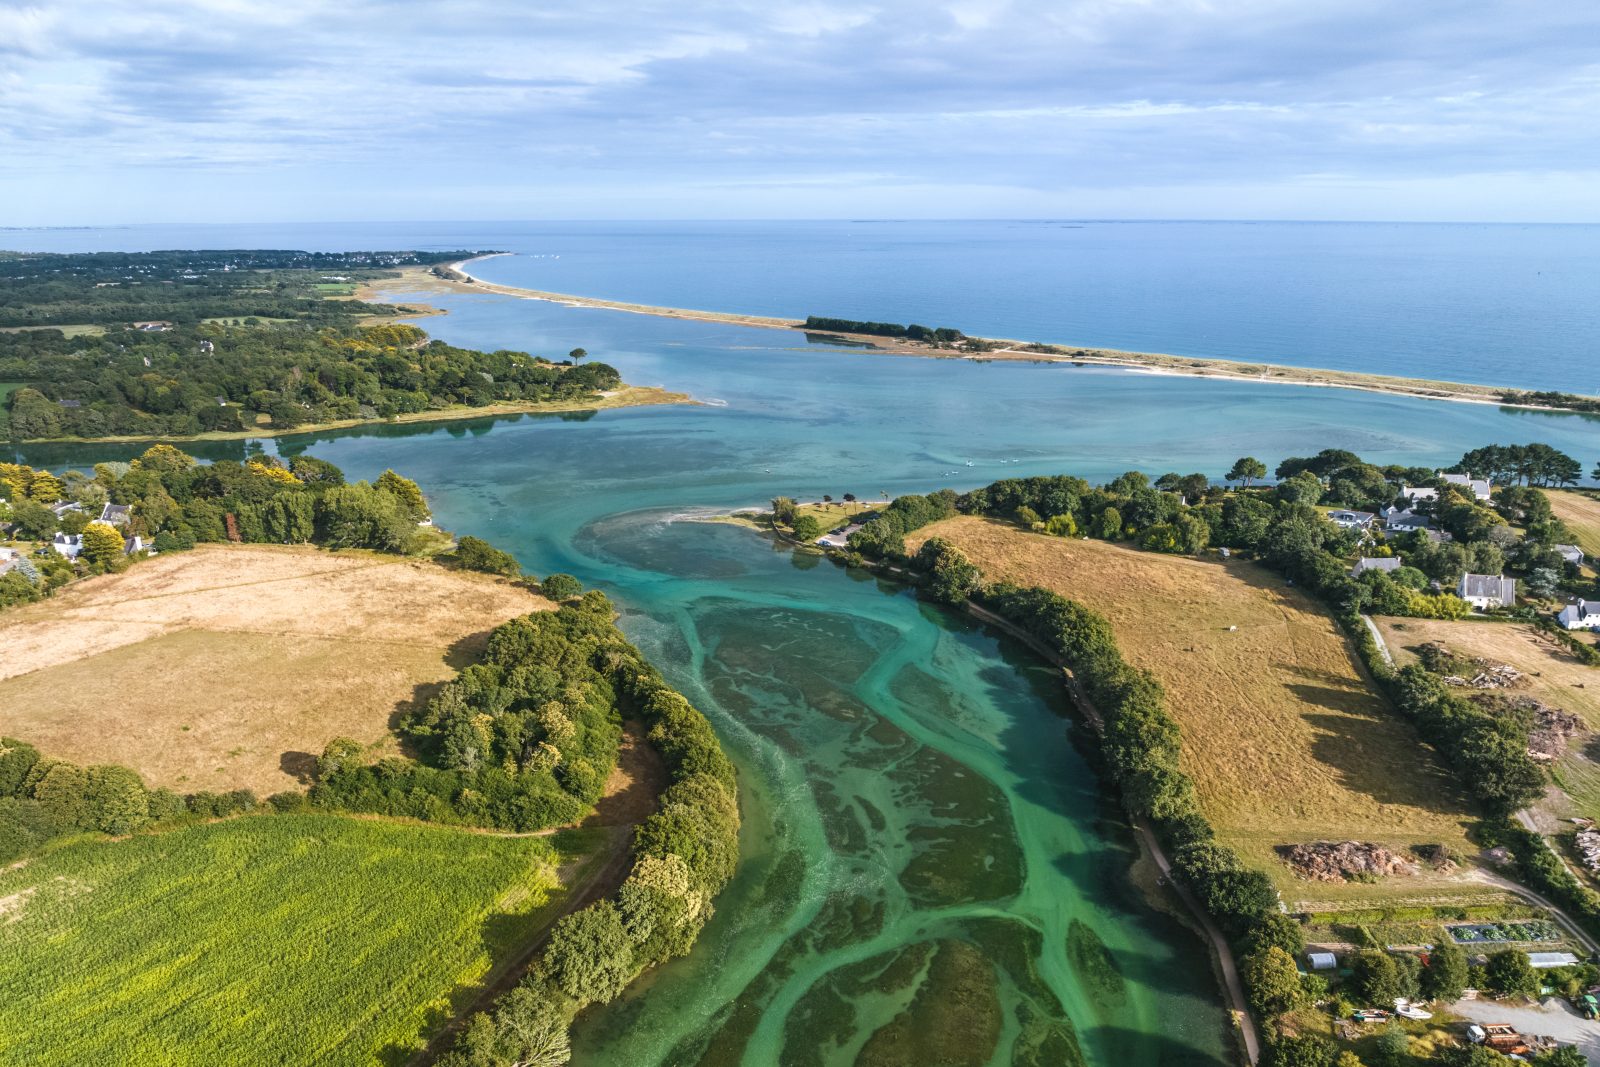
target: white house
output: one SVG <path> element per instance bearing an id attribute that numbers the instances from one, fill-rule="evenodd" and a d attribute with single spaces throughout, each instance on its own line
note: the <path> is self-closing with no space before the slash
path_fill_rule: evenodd
<path id="1" fill-rule="evenodd" d="M 1339 526 L 1346 529 L 1364 529 L 1370 526 L 1377 517 L 1374 513 L 1349 510 L 1334 510 L 1327 513 L 1327 518 Z"/>
<path id="2" fill-rule="evenodd" d="M 73 535 L 57 532 L 54 537 L 51 547 L 59 554 L 68 559 L 77 559 L 82 550 L 82 535 Z"/>
<path id="3" fill-rule="evenodd" d="M 1410 532 L 1432 528 L 1432 521 L 1426 516 L 1420 514 L 1409 508 L 1403 509 L 1391 506 L 1383 511 L 1383 518 L 1386 529 L 1393 532 Z"/>
<path id="4" fill-rule="evenodd" d="M 1402 559 L 1398 557 L 1360 557 L 1351 572 L 1352 577 L 1358 577 L 1366 572 L 1373 571 L 1392 572 L 1398 570 L 1402 565 Z"/>
<path id="5" fill-rule="evenodd" d="M 1438 491 L 1431 487 L 1421 487 L 1403 486 L 1401 491 L 1404 498 L 1413 503 L 1423 500 L 1436 500 L 1438 496 Z"/>
<path id="6" fill-rule="evenodd" d="M 1582 566 L 1585 560 L 1585 554 L 1579 546 L 1571 544 L 1556 544 L 1552 546 L 1566 562 L 1576 566 Z"/>
<path id="7" fill-rule="evenodd" d="M 1468 489 L 1479 502 L 1488 502 L 1491 498 L 1491 484 L 1488 480 L 1480 479 L 1472 479 L 1469 475 L 1457 474 L 1447 474 L 1441 473 L 1440 477 L 1444 482 Z"/>
<path id="8" fill-rule="evenodd" d="M 1600 630 L 1600 601 L 1589 601 L 1580 599 L 1564 607 L 1557 615 L 1557 622 L 1567 630 L 1585 629 Z"/>
<path id="9" fill-rule="evenodd" d="M 1480 575 L 1468 573 L 1463 575 L 1457 587 L 1457 595 L 1479 610 L 1500 607 L 1508 608 L 1515 606 L 1515 579 L 1501 575 Z"/>

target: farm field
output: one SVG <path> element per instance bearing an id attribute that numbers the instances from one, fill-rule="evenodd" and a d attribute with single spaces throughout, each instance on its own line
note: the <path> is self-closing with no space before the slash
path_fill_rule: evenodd
<path id="1" fill-rule="evenodd" d="M 1492 893 L 1491 888 L 1466 877 L 1424 873 L 1367 884 L 1301 880 L 1276 856 L 1274 845 L 1349 838 L 1393 847 L 1442 843 L 1460 857 L 1477 852 L 1464 838 L 1470 811 L 1418 738 L 1372 690 L 1341 631 L 1317 603 L 1256 565 L 1148 553 L 1103 542 L 1036 535 L 990 520 L 963 516 L 934 524 L 907 538 L 909 546 L 938 535 L 957 545 L 990 579 L 1040 585 L 1085 604 L 1108 618 L 1129 661 L 1156 674 L 1167 690 L 1169 708 L 1182 732 L 1184 768 L 1195 780 L 1203 808 L 1222 839 L 1272 875 L 1292 905 L 1416 899 L 1420 902 Z"/>
<path id="2" fill-rule="evenodd" d="M 323 815 L 273 815 L 242 818 L 165 833 L 70 845 L 0 873 L 0 1061 L 46 1067 L 90 1062 L 184 1066 L 228 1063 L 352 1065 L 402 1061 L 453 1008 L 467 1002 L 494 962 L 529 941 L 556 913 L 563 895 L 554 872 L 561 858 L 547 839 L 507 837 Z"/>
<path id="3" fill-rule="evenodd" d="M 1416 647 L 1435 641 L 1457 652 L 1514 667 L 1525 674 L 1524 686 L 1504 691 L 1511 695 L 1526 695 L 1579 716 L 1591 731 L 1600 731 L 1600 669 L 1582 665 L 1556 643 L 1529 625 L 1462 621 L 1381 618 L 1375 619 L 1396 662 L 1402 665 L 1416 661 Z M 1559 763 L 1558 776 L 1573 804 L 1564 806 L 1557 797 L 1544 805 L 1548 813 L 1562 817 L 1572 814 L 1600 816 L 1600 763 L 1595 760 L 1600 753 L 1580 739 Z"/>
<path id="4" fill-rule="evenodd" d="M 507 619 L 549 606 L 540 598 L 509 582 L 401 557 L 285 546 L 210 545 L 141 562 L 126 572 L 78 582 L 49 599 L 0 615 L 0 698 L 6 734 L 25 738 L 50 755 L 84 764 L 116 762 L 137 769 L 150 784 L 184 791 L 251 788 L 261 795 L 298 787 L 316 754 L 335 735 L 392 747 L 391 722 L 409 702 L 425 699 L 480 649 L 488 631 Z"/>
<path id="5" fill-rule="evenodd" d="M 1571 491 L 1546 490 L 1555 515 L 1564 521 L 1574 531 L 1579 545 L 1592 560 L 1600 556 L 1600 497 Z"/>

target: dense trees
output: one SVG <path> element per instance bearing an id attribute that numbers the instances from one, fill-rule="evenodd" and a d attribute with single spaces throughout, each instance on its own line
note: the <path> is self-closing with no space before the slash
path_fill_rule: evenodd
<path id="1" fill-rule="evenodd" d="M 616 370 L 604 363 L 558 364 L 517 351 L 472 351 L 431 339 L 415 326 L 393 323 L 362 327 L 289 322 L 242 328 L 210 323 L 158 333 L 133 332 L 68 338 L 54 332 L 0 333 L 0 380 L 27 383 L 8 398 L 11 438 L 25 440 L 67 436 L 172 435 L 255 429 L 264 416 L 275 429 L 337 420 L 375 419 L 458 406 L 584 399 L 621 384 Z"/>
<path id="2" fill-rule="evenodd" d="M 892 323 L 852 320 L 811 315 L 805 320 L 804 328 L 810 330 L 860 334 L 901 338 L 920 341 L 947 343 L 963 340 L 965 336 L 961 331 L 950 328 L 931 328 L 915 324 L 907 325 Z"/>
<path id="3" fill-rule="evenodd" d="M 516 578 L 521 577 L 521 567 L 513 556 L 480 539 L 464 535 L 458 541 L 455 551 L 445 562 L 464 569 Z"/>
<path id="4" fill-rule="evenodd" d="M 1512 446 L 1491 445 L 1468 451 L 1452 470 L 1465 472 L 1476 478 L 1485 478 L 1497 483 L 1545 486 L 1558 486 L 1576 483 L 1582 476 L 1582 467 L 1578 461 L 1546 444 L 1532 443 Z"/>
<path id="5" fill-rule="evenodd" d="M 634 839 L 634 867 L 613 901 L 601 901 L 559 921 L 548 945 L 520 986 L 500 1000 L 491 1011 L 474 1016 L 457 1045 L 441 1062 L 449 1067 L 562 1064 L 569 1053 L 564 1034 L 565 1022 L 589 1003 L 611 999 L 642 969 L 688 951 L 711 912 L 711 900 L 733 874 L 737 858 L 739 818 L 734 771 L 706 719 L 626 645 L 595 656 L 622 702 L 644 721 L 650 741 L 666 762 L 669 782 L 656 811 L 639 826 Z"/>

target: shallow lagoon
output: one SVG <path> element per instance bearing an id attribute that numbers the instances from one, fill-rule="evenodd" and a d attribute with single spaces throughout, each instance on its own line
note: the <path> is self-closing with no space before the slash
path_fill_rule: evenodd
<path id="1" fill-rule="evenodd" d="M 966 1063 L 1071 1063 L 1074 1045 L 1091 1065 L 1213 1063 L 1223 1058 L 1225 1021 L 1199 941 L 1139 901 L 1126 879 L 1133 852 L 1081 754 L 1051 675 L 1007 642 L 879 580 L 787 554 L 747 529 L 693 521 L 693 516 L 788 496 L 894 493 L 980 485 L 1002 476 L 1069 471 L 1101 479 L 1128 469 L 1222 472 L 1241 453 L 1268 461 L 1325 447 L 1348 447 L 1380 462 L 1446 462 L 1488 441 L 1543 440 L 1592 461 L 1600 435 L 1596 419 L 1311 388 L 1208 381 L 1105 369 L 940 361 L 811 348 L 798 336 L 483 296 L 429 297 L 453 312 L 423 325 L 451 342 L 559 354 L 579 344 L 635 382 L 685 390 L 714 404 L 374 429 L 280 439 L 267 448 L 312 451 L 365 478 L 394 466 L 425 486 L 442 526 L 495 540 L 540 574 L 565 569 L 616 598 L 626 631 L 714 721 L 741 768 L 746 828 L 741 869 L 694 954 L 655 973 L 617 1004 L 587 1015 L 579 1029 L 579 1064 L 918 1064 L 927 1033 Z M 34 463 L 84 462 L 131 449 L 30 448 Z"/>

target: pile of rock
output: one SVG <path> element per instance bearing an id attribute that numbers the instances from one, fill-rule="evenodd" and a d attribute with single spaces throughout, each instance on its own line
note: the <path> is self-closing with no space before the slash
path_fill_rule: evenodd
<path id="1" fill-rule="evenodd" d="M 1526 684 L 1526 677 L 1521 671 L 1507 664 L 1491 664 L 1480 661 L 1481 669 L 1469 676 L 1463 675 L 1444 675 L 1441 680 L 1448 685 L 1484 690 L 1511 688 L 1519 687 Z"/>
<path id="2" fill-rule="evenodd" d="M 1417 866 L 1384 846 L 1373 843 L 1352 841 L 1336 842 L 1320 841 L 1310 843 L 1277 846 L 1278 853 L 1300 878 L 1322 881 L 1362 881 L 1397 875 L 1416 874 Z"/>
<path id="3" fill-rule="evenodd" d="M 1588 820 L 1573 820 L 1580 823 L 1580 828 L 1575 836 L 1575 845 L 1587 868 L 1595 872 L 1600 872 L 1600 831 L 1596 830 L 1593 822 Z"/>

